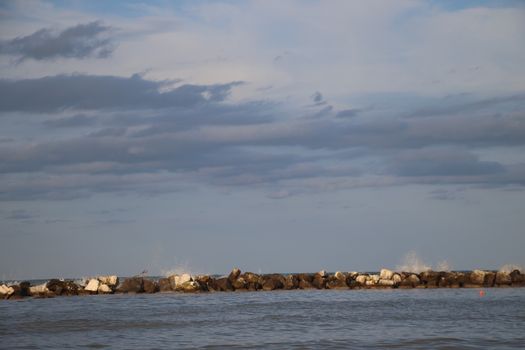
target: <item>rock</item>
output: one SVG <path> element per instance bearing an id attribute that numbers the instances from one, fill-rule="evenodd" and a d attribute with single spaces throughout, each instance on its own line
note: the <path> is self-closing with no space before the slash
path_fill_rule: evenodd
<path id="1" fill-rule="evenodd" d="M 108 275 L 104 276 L 98 276 L 97 278 L 100 283 L 112 287 L 114 287 L 118 285 L 119 281 L 118 277 L 115 275 Z"/>
<path id="2" fill-rule="evenodd" d="M 330 276 L 328 276 L 326 284 L 326 288 L 331 289 L 348 289 L 348 286 L 346 281 L 347 277 L 346 275 L 339 271 L 337 271 L 334 275 Z"/>
<path id="3" fill-rule="evenodd" d="M 89 292 L 96 293 L 98 292 L 99 286 L 100 283 L 98 279 L 90 279 L 84 290 Z"/>
<path id="4" fill-rule="evenodd" d="M 200 275 L 195 277 L 192 279 L 200 285 L 202 291 L 209 291 L 209 284 L 212 279 L 212 277 L 208 275 Z"/>
<path id="5" fill-rule="evenodd" d="M 510 273 L 506 272 L 497 272 L 496 275 L 495 280 L 495 284 L 499 286 L 507 286 L 512 284 L 512 279 Z"/>
<path id="6" fill-rule="evenodd" d="M 72 281 L 55 279 L 51 279 L 46 285 L 48 289 L 56 295 L 78 295 L 79 291 L 79 286 L 75 283 Z"/>
<path id="7" fill-rule="evenodd" d="M 419 278 L 421 282 L 424 286 L 426 288 L 434 288 L 438 286 L 438 281 L 439 283 L 440 276 L 439 272 L 437 272 L 429 270 L 430 271 L 424 271 L 419 274 Z"/>
<path id="8" fill-rule="evenodd" d="M 282 275 L 278 274 L 268 274 L 270 275 L 266 275 L 262 276 L 262 283 L 261 283 L 263 291 L 269 291 L 277 289 L 281 289 L 284 288 L 284 278 Z"/>
<path id="9" fill-rule="evenodd" d="M 376 282 L 375 281 L 371 279 L 367 279 L 365 283 L 366 286 L 371 287 L 376 285 Z"/>
<path id="10" fill-rule="evenodd" d="M 418 275 L 411 273 L 404 273 L 400 276 L 402 277 L 402 281 L 399 283 L 399 287 L 402 288 L 413 288 L 417 287 L 421 285 L 421 282 L 418 276 Z"/>
<path id="11" fill-rule="evenodd" d="M 3 298 L 7 298 L 11 296 L 15 291 L 13 287 L 2 284 L 4 285 L 0 285 L 0 297 Z"/>
<path id="12" fill-rule="evenodd" d="M 228 278 L 230 281 L 231 282 L 232 282 L 238 278 L 239 278 L 240 274 L 241 274 L 241 270 L 237 268 L 234 268 L 229 275 Z"/>
<path id="13" fill-rule="evenodd" d="M 246 289 L 252 291 L 260 290 L 262 288 L 261 284 L 262 278 L 257 274 L 251 272 L 247 272 L 239 276 L 244 279 L 247 284 Z"/>
<path id="14" fill-rule="evenodd" d="M 157 283 L 154 281 L 149 279 L 143 278 L 143 289 L 145 293 L 149 293 L 150 294 L 155 293 L 159 291 L 159 287 Z"/>
<path id="15" fill-rule="evenodd" d="M 314 277 L 311 283 L 315 288 L 320 289 L 325 289 L 326 287 L 327 279 L 328 275 L 327 275 L 326 271 L 323 270 L 319 272 L 315 274 L 314 273 Z"/>
<path id="16" fill-rule="evenodd" d="M 172 291 L 172 290 L 169 278 L 160 278 L 158 282 L 160 292 L 167 292 Z"/>
<path id="17" fill-rule="evenodd" d="M 465 283 L 465 287 L 479 287 L 483 286 L 485 279 L 485 271 L 479 270 L 474 270 L 467 274 Z"/>
<path id="18" fill-rule="evenodd" d="M 389 279 L 380 279 L 377 284 L 378 286 L 387 287 L 393 287 L 395 284 L 393 280 Z"/>
<path id="19" fill-rule="evenodd" d="M 440 272 L 440 277 L 438 281 L 438 286 L 441 287 L 456 288 L 463 287 L 465 278 L 463 273 L 453 272 Z"/>
<path id="20" fill-rule="evenodd" d="M 214 280 L 213 286 L 212 288 L 217 291 L 233 291 L 233 287 L 228 277 L 223 277 Z"/>
<path id="21" fill-rule="evenodd" d="M 185 281 L 180 287 L 181 291 L 185 292 L 186 293 L 192 293 L 197 292 L 201 290 L 201 288 L 198 282 L 194 281 Z"/>
<path id="22" fill-rule="evenodd" d="M 397 273 L 394 273 L 392 277 L 393 278 L 391 278 L 394 283 L 394 284 L 399 285 L 401 283 L 402 279 L 401 275 Z"/>
<path id="23" fill-rule="evenodd" d="M 41 284 L 36 286 L 30 286 L 29 291 L 31 296 L 42 296 L 46 295 L 51 291 L 47 288 L 46 283 Z"/>
<path id="24" fill-rule="evenodd" d="M 327 278 L 328 276 L 327 272 L 324 270 L 322 270 L 318 272 L 314 275 L 321 277 L 319 278 Z M 314 277 L 315 279 L 315 276 Z"/>
<path id="25" fill-rule="evenodd" d="M 510 274 L 512 282 L 512 286 L 525 286 L 525 274 L 522 274 L 519 270 L 515 269 L 517 270 L 513 270 Z"/>
<path id="26" fill-rule="evenodd" d="M 356 282 L 361 285 L 366 285 L 366 281 L 368 280 L 369 276 L 367 275 L 358 275 L 355 279 Z"/>
<path id="27" fill-rule="evenodd" d="M 171 285 L 171 289 L 177 291 L 175 290 L 180 290 L 182 285 L 186 282 L 192 281 L 192 278 L 190 274 L 184 273 L 186 274 L 178 275 L 173 275 L 168 277 L 169 280 Z"/>
<path id="28" fill-rule="evenodd" d="M 98 287 L 97 293 L 98 292 L 100 294 L 109 294 L 113 293 L 113 290 L 109 287 L 111 286 L 105 285 L 107 284 L 100 283 Z"/>
<path id="29" fill-rule="evenodd" d="M 380 272 L 380 279 L 387 280 L 391 280 L 394 274 L 394 272 L 390 270 L 386 269 L 381 269 Z"/>
<path id="30" fill-rule="evenodd" d="M 299 287 L 299 281 L 295 275 L 290 274 L 285 277 L 283 288 L 287 290 L 296 289 Z"/>
<path id="31" fill-rule="evenodd" d="M 140 293 L 144 292 L 143 285 L 143 278 L 141 277 L 133 277 L 125 279 L 119 286 L 118 285 L 117 292 L 124 293 Z"/>
<path id="32" fill-rule="evenodd" d="M 243 277 L 240 277 L 232 281 L 231 282 L 232 286 L 234 289 L 235 290 L 246 290 L 248 286 L 248 284 Z"/>
<path id="33" fill-rule="evenodd" d="M 379 282 L 380 278 L 380 276 L 376 274 L 372 274 L 374 275 L 370 275 L 369 279 L 370 279 L 375 283 L 373 284 L 377 284 Z"/>
<path id="34" fill-rule="evenodd" d="M 483 284 L 486 287 L 493 287 L 495 283 L 496 273 L 497 272 L 489 271 L 485 271 L 485 276 Z"/>

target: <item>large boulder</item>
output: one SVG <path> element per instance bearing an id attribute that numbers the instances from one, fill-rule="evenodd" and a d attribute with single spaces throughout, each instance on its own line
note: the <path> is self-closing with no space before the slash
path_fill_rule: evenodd
<path id="1" fill-rule="evenodd" d="M 46 287 L 56 295 L 78 295 L 79 293 L 79 287 L 75 282 L 68 280 L 51 279 L 47 284 Z"/>
<path id="2" fill-rule="evenodd" d="M 149 293 L 150 294 L 155 293 L 159 291 L 159 287 L 156 281 L 154 281 L 150 279 L 143 278 L 143 289 L 145 293 Z"/>
<path id="3" fill-rule="evenodd" d="M 143 283 L 143 278 L 141 277 L 132 277 L 124 280 L 118 287 L 116 291 L 122 293 L 140 293 L 144 292 Z"/>
<path id="4" fill-rule="evenodd" d="M 366 283 L 369 278 L 369 276 L 364 274 L 360 274 L 355 278 L 355 282 L 360 285 L 362 286 L 366 285 Z"/>
<path id="5" fill-rule="evenodd" d="M 199 284 L 202 291 L 209 291 L 209 284 L 212 279 L 212 277 L 208 275 L 200 275 L 193 277 L 193 280 Z"/>
<path id="6" fill-rule="evenodd" d="M 34 286 L 30 286 L 29 291 L 30 289 L 30 295 L 33 296 L 39 296 L 41 297 L 50 296 L 50 293 L 51 294 L 55 295 L 47 288 L 47 283 L 42 283 L 42 284 Z"/>
<path id="7" fill-rule="evenodd" d="M 334 275 L 328 276 L 326 284 L 326 288 L 331 289 L 348 289 L 348 286 L 346 280 L 347 280 L 347 276 L 343 273 L 339 271 L 337 271 Z"/>
<path id="8" fill-rule="evenodd" d="M 228 277 L 222 277 L 220 278 L 214 279 L 212 285 L 211 283 L 211 288 L 216 291 L 233 291 L 233 287 Z"/>
<path id="9" fill-rule="evenodd" d="M 228 277 L 231 283 L 232 282 L 239 278 L 240 274 L 241 274 L 241 270 L 237 268 L 233 268 Z"/>
<path id="10" fill-rule="evenodd" d="M 105 276 L 99 276 L 97 277 L 98 281 L 102 284 L 104 284 L 110 287 L 115 287 L 118 285 L 119 281 L 119 280 L 118 276 L 114 275 L 107 275 Z"/>
<path id="11" fill-rule="evenodd" d="M 509 286 L 512 284 L 512 280 L 511 276 L 509 272 L 501 272 L 501 271 L 496 273 L 495 282 L 496 285 L 499 286 Z"/>
<path id="12" fill-rule="evenodd" d="M 465 283 L 465 287 L 470 288 L 468 287 L 473 287 L 478 288 L 476 287 L 481 287 L 484 285 L 486 272 L 481 270 L 474 270 L 466 274 Z"/>
<path id="13" fill-rule="evenodd" d="M 440 273 L 435 271 L 429 270 L 428 271 L 424 271 L 419 274 L 419 278 L 422 284 L 425 288 L 437 288 L 440 277 Z"/>
<path id="14" fill-rule="evenodd" d="M 438 286 L 441 287 L 456 288 L 463 287 L 465 282 L 465 274 L 460 272 L 441 272 L 440 275 L 438 282 Z"/>
<path id="15" fill-rule="evenodd" d="M 13 293 L 14 295 L 15 290 L 13 287 L 12 287 L 4 284 L 0 285 L 0 298 L 5 298 L 3 299 L 9 298 Z"/>
<path id="16" fill-rule="evenodd" d="M 312 284 L 315 288 L 320 289 L 325 289 L 326 287 L 327 280 L 328 276 L 327 272 L 323 270 L 322 270 L 315 274 L 312 281 Z"/>
<path id="17" fill-rule="evenodd" d="M 288 274 L 290 275 L 285 276 L 284 282 L 283 289 L 289 290 L 293 289 L 297 289 L 299 286 L 299 282 L 298 278 L 294 275 L 292 274 Z"/>
<path id="18" fill-rule="evenodd" d="M 92 293 L 97 293 L 99 288 L 100 283 L 98 279 L 90 279 L 84 289 L 86 291 Z"/>
<path id="19" fill-rule="evenodd" d="M 264 291 L 269 291 L 277 289 L 283 289 L 284 287 L 285 279 L 282 275 L 278 274 L 268 274 L 270 275 L 266 275 L 262 276 L 262 280 L 261 284 Z"/>
<path id="20" fill-rule="evenodd" d="M 185 293 L 193 293 L 201 291 L 201 288 L 199 283 L 195 281 L 186 281 L 180 286 L 180 290 L 184 292 Z"/>
<path id="21" fill-rule="evenodd" d="M 262 288 L 261 283 L 262 279 L 260 275 L 250 272 L 246 272 L 239 276 L 245 281 L 247 285 L 245 287 L 247 290 L 252 291 L 260 290 Z"/>
<path id="22" fill-rule="evenodd" d="M 402 280 L 399 284 L 400 289 L 401 288 L 415 288 L 420 286 L 421 282 L 417 274 L 411 273 L 401 273 L 400 275 L 402 279 Z"/>
<path id="23" fill-rule="evenodd" d="M 100 283 L 97 292 L 100 294 L 109 294 L 113 293 L 113 289 L 109 286 L 105 284 Z"/>
<path id="24" fill-rule="evenodd" d="M 519 270 L 515 269 L 510 274 L 513 286 L 525 286 L 525 274 L 521 273 Z"/>
<path id="25" fill-rule="evenodd" d="M 384 268 L 380 270 L 380 279 L 385 280 L 391 280 L 394 275 L 394 272 L 388 269 L 384 269 Z"/>
<path id="26" fill-rule="evenodd" d="M 395 282 L 393 280 L 389 279 L 379 279 L 378 283 L 377 281 L 377 286 L 384 287 L 393 287 L 395 286 Z"/>
<path id="27" fill-rule="evenodd" d="M 168 277 L 169 281 L 170 281 L 171 289 L 176 291 L 177 290 L 181 290 L 181 286 L 186 282 L 188 282 L 193 280 L 190 274 L 184 273 L 186 274 L 178 275 L 173 275 Z"/>
<path id="28" fill-rule="evenodd" d="M 172 291 L 170 282 L 169 278 L 160 278 L 158 282 L 160 292 L 167 292 Z"/>
<path id="29" fill-rule="evenodd" d="M 232 287 L 233 285 L 234 290 L 247 290 L 248 284 L 244 278 L 242 277 L 240 277 L 232 281 L 231 280 Z"/>

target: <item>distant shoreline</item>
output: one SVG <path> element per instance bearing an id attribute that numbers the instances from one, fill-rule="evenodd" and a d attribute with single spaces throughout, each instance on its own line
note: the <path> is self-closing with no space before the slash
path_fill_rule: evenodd
<path id="1" fill-rule="evenodd" d="M 382 268 L 378 273 L 342 272 L 329 273 L 322 271 L 316 273 L 270 274 L 257 274 L 250 272 L 243 273 L 235 267 L 228 276 L 180 274 L 157 279 L 145 276 L 121 278 L 115 275 L 99 276 L 81 281 L 54 279 L 33 286 L 30 281 L 13 284 L 0 284 L 0 299 L 14 300 L 28 297 L 43 298 L 77 295 L 140 293 L 192 293 L 288 290 L 329 289 L 347 290 L 358 289 L 423 289 L 446 288 L 484 288 L 525 287 L 525 275 L 520 270 L 506 271 L 475 270 L 469 271 L 426 271 L 418 273 L 408 272 L 397 272 Z"/>

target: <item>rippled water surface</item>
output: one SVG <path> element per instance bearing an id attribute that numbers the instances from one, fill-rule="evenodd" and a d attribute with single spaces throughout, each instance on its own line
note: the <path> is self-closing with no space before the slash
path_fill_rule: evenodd
<path id="1" fill-rule="evenodd" d="M 250 292 L 238 293 L 124 295 L 65 297 L 49 299 L 28 299 L 20 301 L 0 301 L 0 347 L 7 349 L 68 348 L 154 349 L 169 348 L 195 348 L 212 349 L 216 348 L 301 349 L 339 348 L 368 349 L 380 348 L 419 349 L 523 349 L 525 345 L 525 288 L 488 289 L 482 298 L 476 289 L 395 290 L 301 291 Z"/>

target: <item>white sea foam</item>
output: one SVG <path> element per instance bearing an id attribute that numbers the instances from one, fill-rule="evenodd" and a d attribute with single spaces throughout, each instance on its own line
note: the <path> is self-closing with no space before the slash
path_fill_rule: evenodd
<path id="1" fill-rule="evenodd" d="M 515 270 L 517 270 L 521 272 L 519 273 L 524 273 L 525 271 L 524 267 L 516 264 L 504 264 L 499 270 L 499 272 L 505 272 L 510 273 Z"/>
<path id="2" fill-rule="evenodd" d="M 444 260 L 437 263 L 435 269 L 437 271 L 443 271 L 448 272 L 452 270 L 451 266 L 447 260 Z"/>

